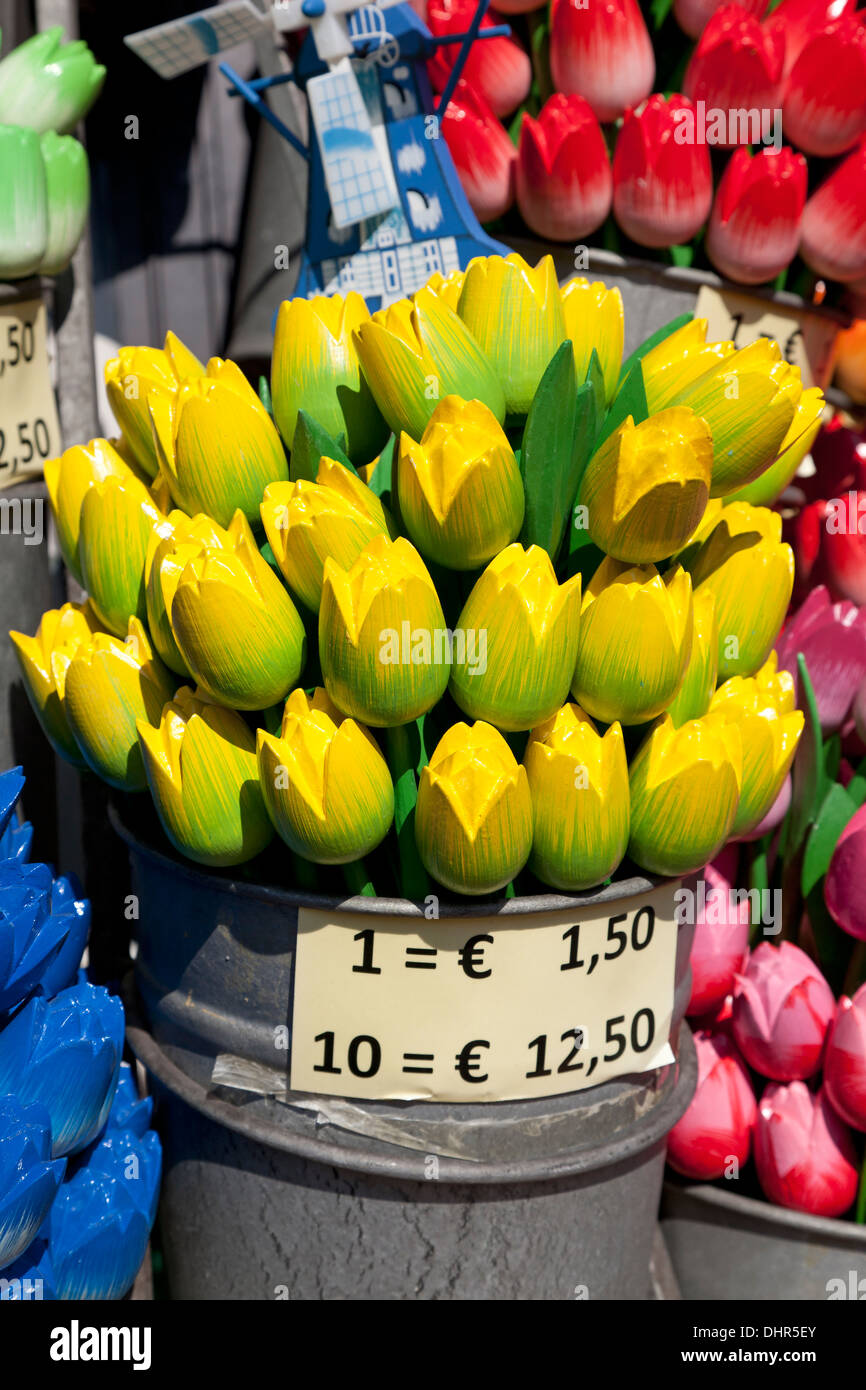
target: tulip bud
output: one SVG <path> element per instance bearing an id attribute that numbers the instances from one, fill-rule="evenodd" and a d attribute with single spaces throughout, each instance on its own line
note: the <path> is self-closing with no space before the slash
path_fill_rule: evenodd
<path id="1" fill-rule="evenodd" d="M 733 1043 L 724 1034 L 701 1030 L 694 1034 L 698 1068 L 697 1088 L 687 1110 L 668 1135 L 667 1161 L 675 1171 L 688 1178 L 699 1180 L 711 1180 L 729 1176 L 748 1161 L 757 1111 L 757 1105 L 748 1073 Z"/>
<path id="2" fill-rule="evenodd" d="M 0 125 L 0 181 L 4 195 L 0 203 L 0 276 L 4 279 L 18 279 L 37 273 L 48 249 L 49 227 L 47 177 L 38 135 L 17 125 Z"/>
<path id="3" fill-rule="evenodd" d="M 615 218 L 626 235 L 646 247 L 665 247 L 690 241 L 705 224 L 712 202 L 712 171 L 708 145 L 696 140 L 684 142 L 677 136 L 686 114 L 694 127 L 694 108 L 689 100 L 675 93 L 669 98 L 656 94 L 634 109 L 628 110 L 617 141 L 613 165 L 613 203 Z"/>
<path id="4" fill-rule="evenodd" d="M 755 508 L 746 503 L 734 503 L 725 508 L 721 519 L 694 554 L 683 558 L 696 591 L 705 586 L 715 598 L 719 637 L 718 675 L 723 681 L 733 675 L 752 675 L 766 661 L 786 614 L 793 586 L 794 565 L 792 549 L 781 541 L 781 515 L 763 508 Z"/>
<path id="5" fill-rule="evenodd" d="M 518 205 L 525 222 L 538 236 L 557 241 L 574 241 L 592 233 L 603 223 L 611 208 L 612 180 L 609 156 L 601 129 L 589 103 L 581 96 L 556 93 L 546 101 L 537 120 L 525 112 L 522 118 L 516 170 L 516 193 Z"/>
<path id="6" fill-rule="evenodd" d="M 779 150 L 764 148 L 753 156 L 746 148 L 737 149 L 726 168 L 719 184 L 707 231 L 706 243 L 708 256 L 722 274 L 742 283 L 754 284 L 773 279 L 786 267 L 797 253 L 801 219 L 807 194 L 807 166 L 804 157 L 785 147 Z"/>
<path id="7" fill-rule="evenodd" d="M 754 1145 L 757 1175 L 765 1196 L 775 1204 L 813 1215 L 833 1218 L 843 1216 L 856 1198 L 859 1175 L 856 1151 L 849 1132 L 836 1115 L 823 1090 L 813 1094 L 801 1080 L 787 1085 L 768 1085 L 759 1103 Z"/>
<path id="8" fill-rule="evenodd" d="M 467 267 L 459 307 L 459 316 L 492 364 L 502 384 L 508 412 L 527 415 L 538 385 L 557 349 L 565 338 L 565 327 L 555 267 L 551 256 L 544 256 L 533 270 L 519 255 L 513 253 L 504 258 L 496 256 L 474 258 Z M 458 393 L 468 399 L 472 393 L 460 389 Z"/>
<path id="9" fill-rule="evenodd" d="M 820 1068 L 825 1038 L 835 1010 L 835 1002 L 829 986 L 818 968 L 800 948 L 784 940 L 778 947 L 764 941 L 752 951 L 744 975 L 739 978 L 735 991 L 733 1017 L 734 1036 L 747 1062 L 765 1076 L 778 1081 L 803 1080 L 813 1075 Z"/>
<path id="10" fill-rule="evenodd" d="M 812 33 L 793 64 L 784 90 L 783 109 L 784 126 L 788 138 L 810 155 L 832 158 L 849 149 L 866 131 L 866 33 L 862 25 L 862 14 L 841 14 Z"/>
<path id="11" fill-rule="evenodd" d="M 439 399 L 457 393 L 465 399 L 477 399 L 488 406 L 499 422 L 505 418 L 505 400 L 493 365 L 474 336 L 442 299 L 427 289 L 420 289 L 412 301 L 400 300 L 361 324 L 352 336 L 363 372 L 382 415 L 395 435 L 404 430 L 419 441 Z"/>
<path id="12" fill-rule="evenodd" d="M 157 397 L 171 403 L 180 383 L 187 378 L 203 376 L 205 369 L 199 361 L 172 332 L 168 332 L 163 350 L 146 347 L 122 347 L 117 357 L 107 362 L 104 371 L 106 390 L 112 410 L 138 466 L 151 478 L 157 474 L 158 462 L 148 403 Z"/>
<path id="13" fill-rule="evenodd" d="M 0 1268 L 8 1278 L 7 1266 L 18 1259 L 36 1238 L 40 1227 L 47 1216 L 59 1190 L 66 1166 L 66 1159 L 52 1160 L 50 1116 L 42 1105 L 24 1105 L 13 1095 L 0 1096 Z M 8 1296 L 4 1287 L 4 1298 Z"/>
<path id="14" fill-rule="evenodd" d="M 472 44 L 462 70 L 465 75 L 461 80 L 476 91 L 498 117 L 505 117 L 521 104 L 529 94 L 532 77 L 532 69 L 529 55 L 512 37 L 496 36 Z M 469 29 L 475 14 L 474 0 L 429 0 L 426 9 L 426 22 L 433 36 L 462 35 Z M 436 92 L 444 91 L 460 51 L 459 42 L 447 45 L 437 46 L 428 62 L 428 72 Z M 496 22 L 486 14 L 481 21 L 480 36 Z"/>
<path id="15" fill-rule="evenodd" d="M 673 404 L 688 406 L 704 418 L 712 433 L 714 448 L 714 460 L 711 493 L 713 497 L 724 496 L 756 478 L 775 460 L 791 425 L 802 393 L 800 371 L 782 360 L 779 345 L 765 338 L 760 338 L 714 366 L 679 393 Z"/>
<path id="16" fill-rule="evenodd" d="M 209 546 L 218 548 L 230 545 L 227 533 L 209 518 L 202 515 L 191 518 L 181 511 L 172 511 L 166 521 L 155 527 L 151 534 L 145 562 L 145 589 L 147 621 L 154 648 L 165 664 L 178 675 L 189 677 L 190 673 L 175 641 L 169 615 L 179 579 L 189 560 L 204 554 Z"/>
<path id="17" fill-rule="evenodd" d="M 715 857 L 730 835 L 737 807 L 742 776 L 742 749 L 738 731 L 711 714 L 675 729 L 669 717 L 663 717 L 643 742 L 630 766 L 631 828 L 629 853 L 638 865 L 649 872 L 672 876 L 693 872 Z"/>
<path id="18" fill-rule="evenodd" d="M 549 554 L 540 547 L 512 544 L 493 559 L 476 582 L 462 610 L 456 631 L 450 692 L 463 713 L 510 731 L 530 729 L 550 718 L 565 703 L 574 666 L 580 611 L 580 575 L 558 585 Z"/>
<path id="19" fill-rule="evenodd" d="M 838 164 L 807 201 L 801 224 L 800 254 L 816 274 L 845 282 L 857 281 L 866 275 L 866 137 L 855 149 Z"/>
<path id="20" fill-rule="evenodd" d="M 824 896 L 827 908 L 836 923 L 851 936 L 861 941 L 866 940 L 866 887 L 863 874 L 864 850 L 866 846 L 866 807 L 861 806 L 842 831 L 833 853 L 824 883 Z"/>
<path id="21" fill-rule="evenodd" d="M 572 690 L 575 700 L 595 718 L 607 723 L 617 719 L 626 724 L 638 724 L 654 718 L 665 709 L 681 685 L 690 658 L 693 633 L 692 581 L 678 565 L 661 577 L 654 566 L 638 567 L 606 557 L 594 574 L 584 594 Z"/>
<path id="22" fill-rule="evenodd" d="M 227 529 L 226 538 L 219 546 L 204 545 L 189 559 L 177 582 L 169 613 L 173 634 L 183 661 L 205 693 L 216 702 L 240 710 L 260 710 L 282 701 L 295 684 L 306 660 L 306 641 L 303 625 L 291 598 L 259 551 L 243 512 L 237 511 Z M 174 583 L 174 575 L 169 575 L 163 586 L 163 597 Z"/>
<path id="23" fill-rule="evenodd" d="M 340 463 L 323 456 L 320 460 L 316 482 L 273 483 L 266 490 L 260 510 L 267 538 L 284 578 L 306 607 L 317 613 L 320 605 L 325 560 L 330 556 L 342 568 L 349 569 L 366 546 L 378 535 L 388 535 L 388 518 L 380 501 L 370 488 Z"/>
<path id="24" fill-rule="evenodd" d="M 523 521 L 525 507 L 523 485 L 518 463 L 505 433 L 489 409 L 480 402 L 449 395 L 437 405 L 418 444 L 405 432 L 400 439 L 398 463 L 398 488 L 401 516 L 410 536 L 423 556 L 452 569 L 465 570 L 479 569 L 518 537 Z"/>
<path id="25" fill-rule="evenodd" d="M 857 990 L 852 998 L 841 996 L 828 1033 L 824 1061 L 824 1085 L 826 1093 L 838 1115 L 848 1124 L 861 1131 L 866 1131 L 866 983 Z"/>
<path id="26" fill-rule="evenodd" d="M 441 128 L 464 192 L 479 222 L 492 221 L 504 214 L 513 204 L 517 150 L 502 125 L 478 91 L 461 78 L 441 119 Z M 459 290 L 445 301 L 456 313 Z M 427 285 L 428 290 L 433 288 L 432 279 Z M 462 271 L 458 273 L 462 288 Z"/>
<path id="27" fill-rule="evenodd" d="M 64 706 L 69 727 L 88 766 L 113 787 L 128 791 L 140 791 L 147 785 L 136 728 L 137 720 L 158 726 L 164 704 L 172 698 L 174 680 L 153 653 L 144 626 L 131 617 L 126 642 L 104 633 L 95 633 L 89 643 L 82 643 L 73 653 L 66 673 Z"/>
<path id="28" fill-rule="evenodd" d="M 718 1009 L 734 989 L 737 975 L 742 969 L 748 956 L 750 921 L 750 906 L 748 895 L 733 888 L 733 878 L 737 869 L 738 855 L 736 846 L 729 846 L 714 861 L 704 867 L 698 886 L 698 907 L 694 937 L 689 961 L 692 975 L 692 987 L 687 1013 L 692 1016 L 702 1016 Z"/>
<path id="29" fill-rule="evenodd" d="M 184 685 L 164 707 L 157 723 L 138 720 L 137 729 L 148 785 L 163 829 L 174 848 L 190 860 L 212 867 L 224 867 L 246 862 L 264 849 L 273 836 L 258 780 L 255 736 L 239 714 L 207 701 Z"/>
<path id="30" fill-rule="evenodd" d="M 377 536 L 346 572 L 330 557 L 325 560 L 319 623 L 320 662 L 328 695 L 338 707 L 353 718 L 376 727 L 391 727 L 412 721 L 431 708 L 443 696 L 450 673 L 450 636 L 433 582 L 417 551 L 406 539 Z"/>
<path id="31" fill-rule="evenodd" d="M 144 570 L 152 532 L 165 518 L 158 508 L 153 495 L 138 479 L 131 475 L 124 480 L 111 476 L 91 485 L 84 496 L 80 516 L 79 552 L 83 579 L 95 614 L 104 627 L 117 636 L 125 635 L 130 615 L 144 620 L 146 616 Z"/>
<path id="32" fill-rule="evenodd" d="M 684 93 L 694 102 L 703 101 L 708 109 L 720 110 L 727 119 L 720 144 L 728 148 L 736 143 L 738 132 L 730 129 L 732 114 L 741 111 L 771 112 L 779 108 L 784 50 L 784 35 L 763 29 L 757 18 L 749 14 L 738 4 L 728 4 L 719 9 L 709 21 L 690 59 L 683 82 Z"/>
<path id="33" fill-rule="evenodd" d="M 739 805 L 732 832 L 737 837 L 754 829 L 771 809 L 790 770 L 804 724 L 804 714 L 794 708 L 794 682 L 787 672 L 762 677 L 763 668 L 755 678 L 732 677 L 720 686 L 712 700 L 710 710 L 739 729 L 743 746 L 743 775 Z"/>
<path id="34" fill-rule="evenodd" d="M 752 482 L 725 497 L 725 502 L 744 501 L 756 506 L 771 506 L 791 482 L 812 446 L 820 430 L 825 403 L 823 392 L 818 388 L 807 388 L 801 395 L 794 418 L 782 443 L 776 460 Z"/>
<path id="35" fill-rule="evenodd" d="M 616 869 L 625 854 L 629 832 L 629 799 L 628 772 L 622 730 L 616 722 L 600 737 L 593 723 L 576 704 L 565 704 L 559 712 L 531 732 L 523 760 L 532 799 L 534 830 L 529 867 L 544 883 L 564 891 L 582 891 L 605 881 Z"/>
<path id="36" fill-rule="evenodd" d="M 549 57 L 554 86 L 562 93 L 579 93 L 587 99 L 600 121 L 612 121 L 621 116 L 626 108 L 643 100 L 651 91 L 655 73 L 653 47 L 637 0 L 611 0 L 603 5 L 590 5 L 580 0 L 553 0 L 550 15 Z"/>
<path id="37" fill-rule="evenodd" d="M 96 63 L 92 52 L 82 39 L 64 43 L 64 29 L 59 25 L 34 35 L 9 53 L 0 64 L 0 123 L 27 127 L 40 133 L 54 129 L 62 134 L 72 130 L 92 106 L 103 86 L 106 68 Z"/>
<path id="38" fill-rule="evenodd" d="M 449 890 L 469 895 L 481 895 L 501 889 L 521 870 L 530 855 L 533 832 L 533 811 L 526 769 L 517 762 L 500 732 L 480 721 L 471 726 L 461 723 L 452 726 L 440 741 L 421 774 L 415 818 L 415 833 L 418 850 L 426 870 Z"/>
<path id="39" fill-rule="evenodd" d="M 709 709 L 717 681 L 719 640 L 714 597 L 710 590 L 702 589 L 693 593 L 693 637 L 691 653 L 684 677 L 676 694 L 667 707 L 667 711 L 676 727 L 703 716 Z"/>
<path id="40" fill-rule="evenodd" d="M 134 485 L 138 480 L 112 444 L 104 439 L 95 439 L 85 446 L 75 446 L 67 450 L 58 458 L 47 460 L 44 467 L 45 480 L 63 557 L 68 567 L 78 582 L 83 583 L 79 548 L 82 504 L 87 493 L 94 483 L 113 477 L 122 482 Z"/>
<path id="41" fill-rule="evenodd" d="M 292 448 L 299 409 L 303 409 L 335 439 L 345 435 L 347 452 L 355 465 L 366 464 L 382 450 L 388 431 L 361 372 L 352 332 L 371 318 L 360 294 L 351 291 L 344 297 L 340 295 L 295 298 L 282 302 L 277 316 L 271 377 L 274 418 L 288 450 Z"/>
<path id="42" fill-rule="evenodd" d="M 78 647 L 89 643 L 98 625 L 89 605 L 68 604 L 43 614 L 35 638 L 13 630 L 9 634 L 15 650 L 28 698 L 46 736 L 58 754 L 73 765 L 84 768 L 85 764 L 68 722 L 65 705 L 65 681 L 69 664 Z"/>
<path id="43" fill-rule="evenodd" d="M 621 293 L 617 287 L 611 288 L 599 281 L 591 283 L 583 277 L 574 277 L 564 286 L 561 293 L 566 338 L 571 340 L 574 352 L 577 384 L 581 385 L 586 379 L 593 349 L 598 353 L 605 389 L 605 399 L 609 402 L 614 396 L 622 363 L 624 334 L 624 313 Z"/>
<path id="44" fill-rule="evenodd" d="M 73 137 L 56 135 L 52 130 L 42 135 L 40 143 L 46 178 L 48 229 L 46 251 L 39 269 L 41 275 L 57 275 L 69 264 L 86 226 L 89 209 L 90 187 L 89 167 L 86 153 L 82 145 Z"/>
<path id="45" fill-rule="evenodd" d="M 850 717 L 851 706 L 866 675 L 866 612 L 850 602 L 831 603 L 826 587 L 817 586 L 790 619 L 776 644 L 779 665 L 791 673 L 797 685 L 798 703 L 802 703 L 797 660 L 799 653 L 804 657 L 816 699 L 819 719 L 824 735 L 839 732 Z"/>
<path id="46" fill-rule="evenodd" d="M 332 703 L 323 688 L 316 689 L 311 700 L 301 689 L 293 692 L 286 703 L 280 737 L 258 730 L 258 769 L 268 814 L 279 835 L 296 853 L 316 863 L 332 865 L 353 862 L 375 848 L 387 834 L 394 817 L 394 788 L 387 764 L 370 730 L 342 714 Z"/>
<path id="47" fill-rule="evenodd" d="M 704 514 L 709 496 L 713 463 L 713 438 L 705 421 L 688 408 L 673 407 L 652 416 L 636 425 L 630 415 L 597 449 L 584 472 L 579 495 L 581 504 L 587 507 L 589 537 L 609 556 L 635 565 L 667 559 L 687 542 Z"/>
<path id="48" fill-rule="evenodd" d="M 178 387 L 174 397 L 151 392 L 148 402 L 160 466 L 177 504 L 190 515 L 201 512 L 213 517 L 221 526 L 227 526 L 236 511 L 241 509 L 250 525 L 259 523 L 259 505 L 267 484 L 289 478 L 288 466 L 279 434 L 256 393 L 233 362 L 212 357 L 203 376 L 186 378 Z"/>
<path id="49" fill-rule="evenodd" d="M 643 357 L 641 363 L 644 385 L 650 414 L 654 414 L 670 406 L 682 392 L 711 368 L 722 362 L 735 351 L 731 341 L 706 342 L 707 319 L 692 319 L 660 342 Z"/>

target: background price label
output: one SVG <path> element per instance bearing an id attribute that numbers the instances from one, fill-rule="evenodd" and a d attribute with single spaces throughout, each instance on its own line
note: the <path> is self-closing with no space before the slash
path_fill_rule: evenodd
<path id="1" fill-rule="evenodd" d="M 663 1067 L 674 1060 L 668 1041 L 673 1006 L 677 928 L 674 921 L 674 883 L 637 898 L 613 900 L 585 915 L 569 910 L 522 916 L 408 922 L 390 917 L 300 909 L 291 1042 L 291 1090 L 358 1098 L 483 1102 L 547 1096 L 576 1091 L 619 1076 Z"/>
<path id="2" fill-rule="evenodd" d="M 39 299 L 0 304 L 0 489 L 41 472 L 46 459 L 57 456 L 62 450 L 60 430 L 48 359 L 46 308 Z"/>
<path id="3" fill-rule="evenodd" d="M 832 365 L 833 349 L 841 324 L 832 317 L 805 306 L 799 308 L 770 303 L 744 292 L 720 291 L 705 285 L 700 288 L 694 312 L 695 317 L 708 319 L 707 341 L 732 340 L 737 348 L 743 348 L 763 335 L 778 342 L 783 359 L 800 368 L 804 387 L 827 386 Z"/>

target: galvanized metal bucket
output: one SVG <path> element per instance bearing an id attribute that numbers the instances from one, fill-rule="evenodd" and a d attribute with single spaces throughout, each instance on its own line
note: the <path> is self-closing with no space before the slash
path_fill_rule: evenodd
<path id="1" fill-rule="evenodd" d="M 135 986 L 128 1003 L 131 1044 L 153 1079 L 165 1154 L 161 1225 L 169 1281 L 174 1298 L 431 1299 L 649 1298 L 648 1273 L 667 1134 L 689 1103 L 697 1077 L 693 1045 L 682 1020 L 690 988 L 688 958 L 693 928 L 679 928 L 673 1036 L 677 1064 L 548 1099 L 483 1104 L 358 1101 L 290 1092 L 274 1064 L 273 1019 L 291 1020 L 298 906 L 336 907 L 363 917 L 372 912 L 419 916 L 417 904 L 385 899 L 322 899 L 203 872 L 140 839 L 115 816 L 115 825 L 129 846 L 139 917 Z M 541 897 L 500 903 L 504 915 L 620 901 L 655 886 L 643 878 L 577 898 Z M 450 909 L 455 915 L 490 915 L 496 908 L 471 904 Z"/>
<path id="2" fill-rule="evenodd" d="M 799 1213 L 707 1184 L 692 1184 L 670 1179 L 664 1183 L 661 1220 L 663 1234 L 684 1300 L 812 1301 L 866 1299 L 866 1228 L 850 1221 L 832 1220 Z"/>

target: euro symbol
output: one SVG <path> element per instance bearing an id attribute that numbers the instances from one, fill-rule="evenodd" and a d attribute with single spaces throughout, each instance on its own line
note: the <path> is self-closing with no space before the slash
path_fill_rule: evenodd
<path id="1" fill-rule="evenodd" d="M 480 943 L 493 943 L 493 937 L 489 935 L 477 935 L 468 939 L 459 954 L 459 964 L 469 978 L 478 979 L 489 977 L 492 973 L 491 969 L 478 969 L 484 962 L 483 947 Z"/>
<path id="2" fill-rule="evenodd" d="M 485 1082 L 488 1078 L 487 1074 L 479 1075 L 471 1074 L 480 1067 L 480 1058 L 474 1055 L 477 1049 L 491 1047 L 488 1041 L 475 1039 L 467 1043 L 456 1057 L 456 1070 L 464 1081 L 478 1083 Z"/>

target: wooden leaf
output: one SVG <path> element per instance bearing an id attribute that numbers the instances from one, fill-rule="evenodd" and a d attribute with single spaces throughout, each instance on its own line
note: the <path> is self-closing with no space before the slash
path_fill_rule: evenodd
<path id="1" fill-rule="evenodd" d="M 319 461 L 322 456 L 333 458 L 357 475 L 357 471 L 345 451 L 345 436 L 341 435 L 339 440 L 335 441 L 322 426 L 304 411 L 299 410 L 290 460 L 290 477 L 293 482 L 303 479 L 314 483 L 318 470 Z"/>
<path id="2" fill-rule="evenodd" d="M 578 391 L 576 385 L 572 344 L 569 339 L 561 345 L 549 364 L 539 384 L 528 413 L 521 451 L 521 466 L 526 502 L 525 518 L 520 540 L 524 546 L 536 544 L 546 549 L 554 562 L 561 545 L 577 489 L 579 456 L 582 434 L 578 413 Z M 592 399 L 592 385 L 580 389 L 586 392 L 585 399 Z"/>
<path id="3" fill-rule="evenodd" d="M 630 415 L 636 425 L 647 419 L 649 413 L 641 364 L 637 361 L 621 384 L 605 419 L 596 443 L 596 448 L 600 447 Z"/>

